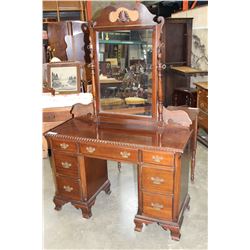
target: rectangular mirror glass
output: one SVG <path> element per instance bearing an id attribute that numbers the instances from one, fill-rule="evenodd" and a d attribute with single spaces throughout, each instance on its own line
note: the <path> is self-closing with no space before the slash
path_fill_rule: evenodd
<path id="1" fill-rule="evenodd" d="M 99 49 L 98 57 L 99 65 L 99 85 L 100 107 L 100 112 L 117 113 L 133 115 L 152 116 L 152 38 L 153 30 L 148 29 L 138 30 L 103 31 L 98 33 Z"/>

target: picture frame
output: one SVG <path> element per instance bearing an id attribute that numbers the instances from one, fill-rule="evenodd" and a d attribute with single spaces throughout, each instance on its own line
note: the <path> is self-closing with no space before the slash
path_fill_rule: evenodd
<path id="1" fill-rule="evenodd" d="M 66 62 L 60 62 L 48 63 L 47 66 L 47 73 L 48 87 L 51 88 L 55 89 L 55 94 L 63 94 L 80 93 L 80 82 L 81 84 L 80 67 L 81 66 L 80 62 L 74 62 L 68 61 Z"/>

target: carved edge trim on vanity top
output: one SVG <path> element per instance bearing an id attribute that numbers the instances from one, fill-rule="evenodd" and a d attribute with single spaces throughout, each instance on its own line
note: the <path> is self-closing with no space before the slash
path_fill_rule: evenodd
<path id="1" fill-rule="evenodd" d="M 108 141 L 97 139 L 82 138 L 78 137 L 64 135 L 56 134 L 50 134 L 46 133 L 45 136 L 48 137 L 54 137 L 54 138 L 70 140 L 70 141 L 77 142 L 94 143 L 102 145 L 104 144 L 108 145 L 125 147 L 135 149 L 154 150 L 159 151 L 175 153 L 183 153 L 185 148 L 186 148 L 186 144 L 183 150 L 178 149 L 174 148 L 163 147 L 151 146 L 146 146 L 144 145 L 127 143 L 117 142 Z"/>

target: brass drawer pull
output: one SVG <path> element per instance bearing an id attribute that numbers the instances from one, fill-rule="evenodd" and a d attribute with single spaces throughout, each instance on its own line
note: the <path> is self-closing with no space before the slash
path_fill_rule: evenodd
<path id="1" fill-rule="evenodd" d="M 159 177 L 153 177 L 149 178 L 151 179 L 153 183 L 158 185 L 163 183 L 164 181 L 164 179 Z"/>
<path id="2" fill-rule="evenodd" d="M 159 210 L 163 209 L 164 206 L 162 204 L 156 203 L 151 203 L 152 208 L 156 209 L 154 210 Z"/>
<path id="3" fill-rule="evenodd" d="M 69 145 L 65 143 L 61 143 L 60 146 L 62 149 L 66 149 L 70 146 Z"/>
<path id="4" fill-rule="evenodd" d="M 125 151 L 121 152 L 120 153 L 120 154 L 122 157 L 127 159 L 131 154 L 129 152 Z"/>
<path id="5" fill-rule="evenodd" d="M 73 187 L 67 186 L 63 186 L 64 190 L 67 192 L 71 192 L 73 189 Z"/>
<path id="6" fill-rule="evenodd" d="M 90 153 L 96 152 L 94 151 L 97 150 L 93 147 L 89 147 L 91 146 L 87 147 L 86 146 L 86 150 Z"/>
<path id="7" fill-rule="evenodd" d="M 62 167 L 66 169 L 69 169 L 70 168 L 72 164 L 67 162 L 61 162 Z"/>
<path id="8" fill-rule="evenodd" d="M 160 163 L 163 159 L 163 157 L 156 155 L 157 156 L 152 156 L 152 160 L 158 163 Z"/>

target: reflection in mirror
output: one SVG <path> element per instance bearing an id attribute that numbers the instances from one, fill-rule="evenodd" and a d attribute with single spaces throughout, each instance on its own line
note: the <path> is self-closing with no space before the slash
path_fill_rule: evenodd
<path id="1" fill-rule="evenodd" d="M 144 29 L 142 30 L 125 30 L 117 31 L 99 32 L 99 55 L 98 53 L 99 69 L 100 97 L 100 108 L 101 112 L 113 112 L 127 114 L 150 116 L 152 115 L 152 35 L 153 31 L 149 29 Z"/>

